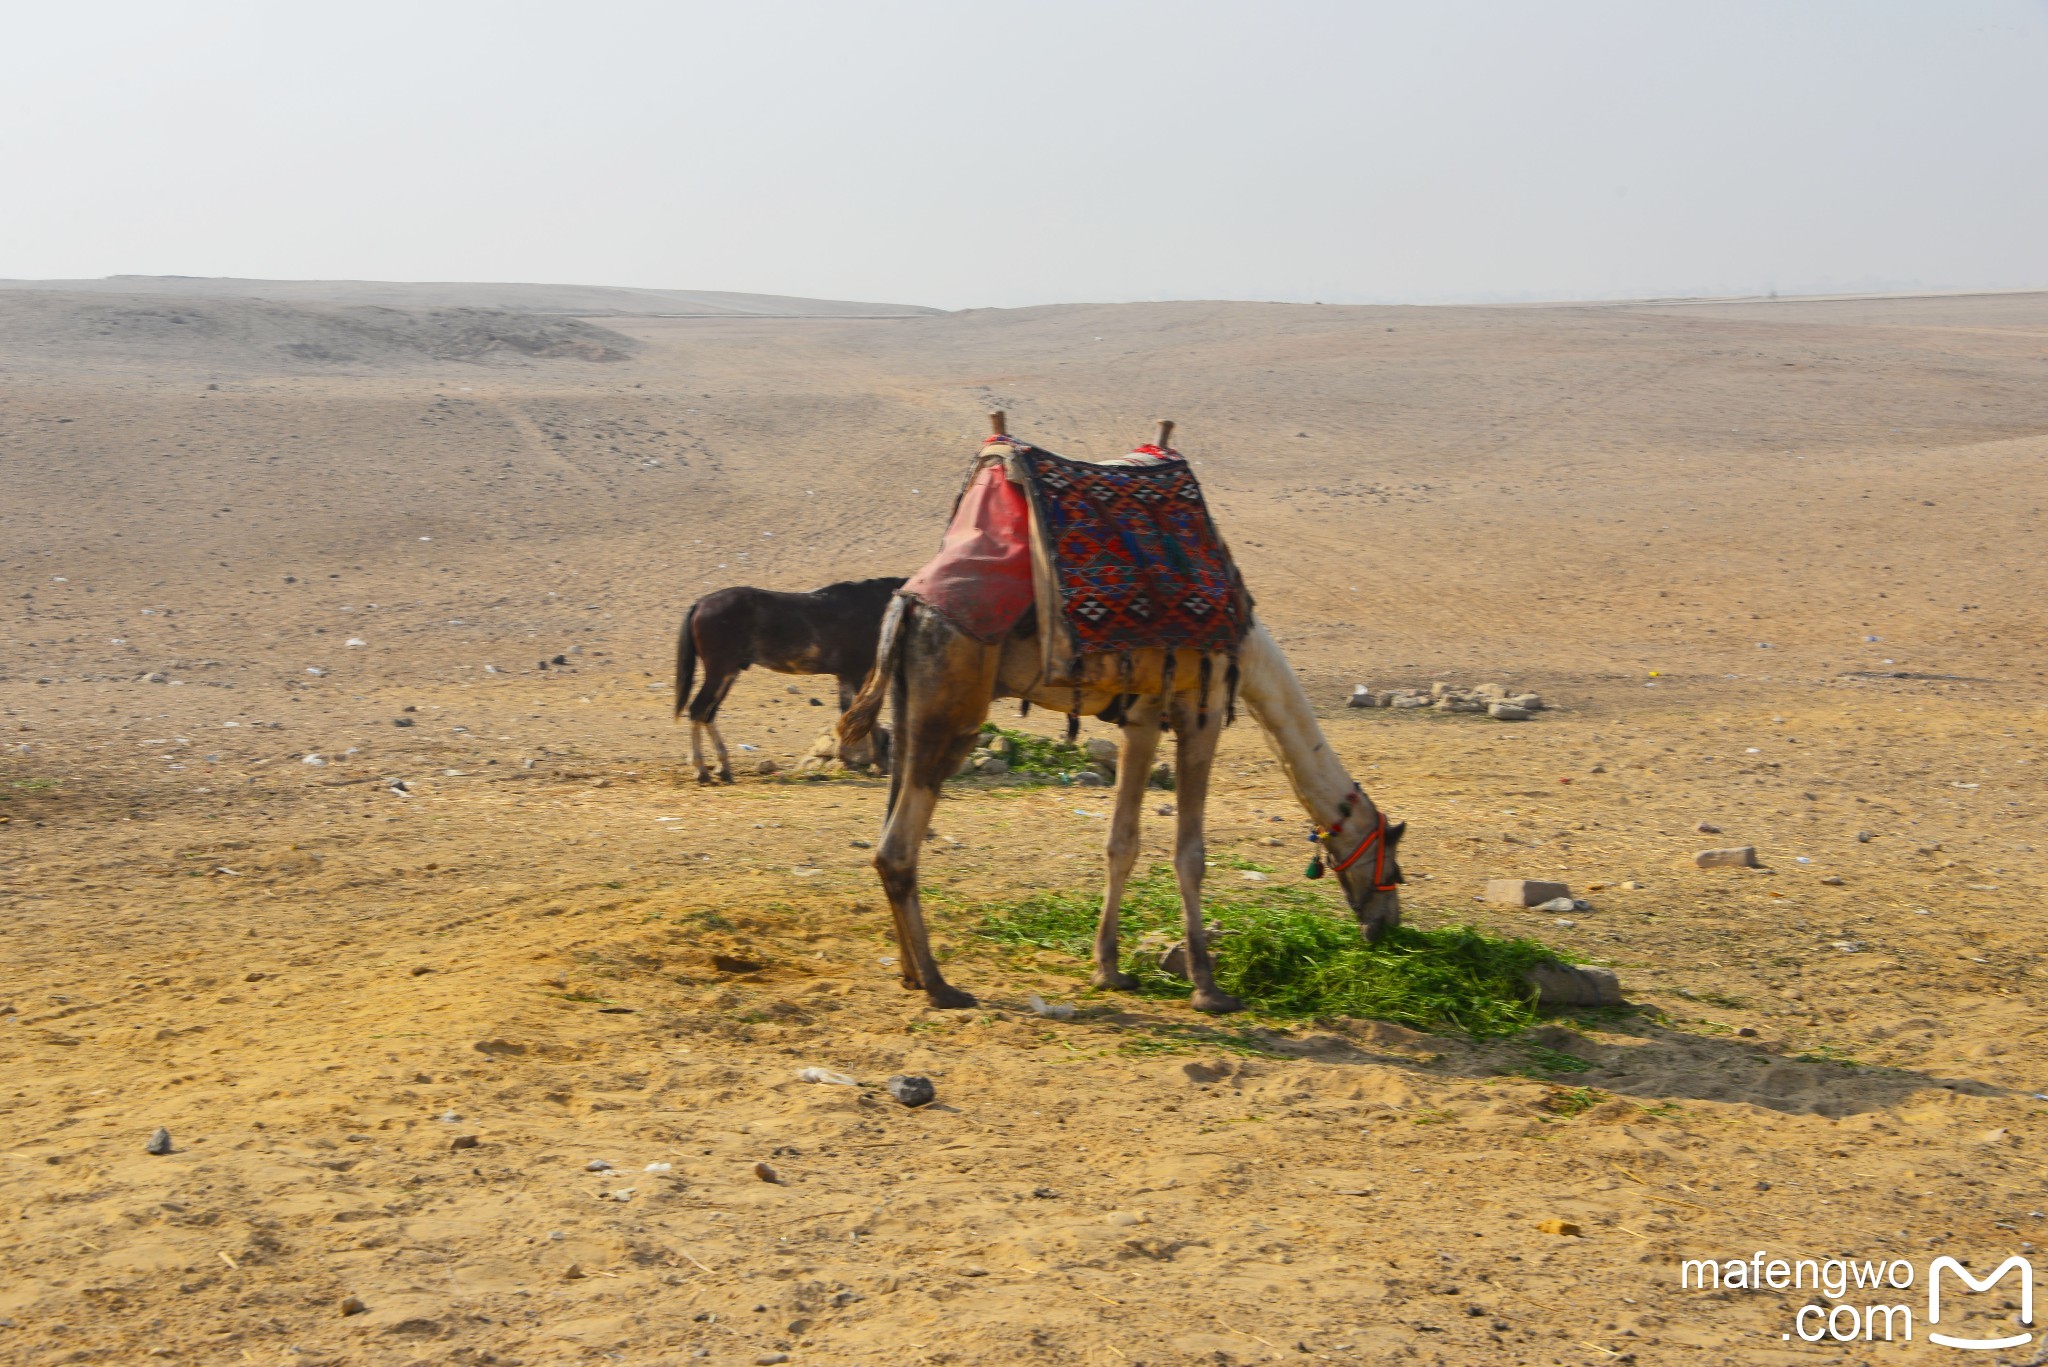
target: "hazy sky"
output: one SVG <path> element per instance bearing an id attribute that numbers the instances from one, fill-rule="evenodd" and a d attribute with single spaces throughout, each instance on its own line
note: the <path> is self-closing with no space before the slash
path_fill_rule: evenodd
<path id="1" fill-rule="evenodd" d="M 1360 3 L 918 0 L 642 2 L 614 0 L 211 3 L 20 0 L 0 11 L 0 277 L 87 277 L 121 273 L 563 282 L 738 290 L 958 306 L 1165 298 L 1423 301 L 2048 285 L 2048 0 Z"/>

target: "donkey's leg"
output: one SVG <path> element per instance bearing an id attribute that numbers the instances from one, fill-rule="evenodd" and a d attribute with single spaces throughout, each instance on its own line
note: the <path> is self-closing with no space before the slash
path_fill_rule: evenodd
<path id="1" fill-rule="evenodd" d="M 1222 728 L 1223 710 L 1219 703 L 1208 708 L 1206 720 L 1202 720 L 1192 694 L 1178 697 L 1173 708 L 1176 735 L 1176 838 L 1175 869 L 1183 906 L 1184 943 L 1189 976 L 1194 986 L 1190 1004 L 1204 1012 L 1229 1012 L 1242 1009 L 1243 1002 L 1217 988 L 1200 903 L 1205 866 L 1205 810 L 1214 757 Z"/>
<path id="2" fill-rule="evenodd" d="M 703 786 L 712 783 L 712 777 L 705 763 L 704 752 L 704 729 L 703 724 L 693 719 L 690 723 L 691 747 L 691 759 L 698 783 Z"/>
<path id="3" fill-rule="evenodd" d="M 716 724 L 716 717 L 740 671 L 735 670 L 722 676 L 715 685 L 707 678 L 706 693 L 710 698 L 704 720 L 717 754 L 719 768 L 718 778 L 727 785 L 735 781 L 727 746 Z"/>
<path id="4" fill-rule="evenodd" d="M 1158 707 L 1141 705 L 1128 709 L 1124 719 L 1122 752 L 1119 758 L 1116 800 L 1106 848 L 1107 878 L 1105 897 L 1094 945 L 1093 985 L 1099 988 L 1128 990 L 1138 986 L 1138 978 L 1119 969 L 1119 916 L 1121 901 L 1139 851 L 1143 798 L 1162 729 Z"/>
<path id="5" fill-rule="evenodd" d="M 993 693 L 1001 650 L 978 643 L 926 615 L 916 623 L 905 645 L 905 669 L 898 686 L 905 700 L 897 736 L 898 754 L 893 801 L 874 860 L 895 918 L 904 987 L 924 989 L 930 1005 L 947 1010 L 974 1006 L 972 995 L 946 984 L 931 950 L 918 892 L 917 863 L 944 780 L 956 771 L 973 744 Z"/>
<path id="6" fill-rule="evenodd" d="M 850 768 L 858 769 L 878 761 L 881 752 L 877 742 L 882 729 L 878 726 L 860 741 L 850 744 L 842 743 L 839 748 L 839 759 Z M 839 714 L 843 716 L 849 708 L 862 683 L 861 679 L 836 676 L 838 692 Z"/>

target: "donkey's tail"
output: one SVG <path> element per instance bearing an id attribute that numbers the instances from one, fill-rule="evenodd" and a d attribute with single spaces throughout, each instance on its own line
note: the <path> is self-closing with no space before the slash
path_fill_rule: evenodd
<path id="1" fill-rule="evenodd" d="M 693 604 L 686 614 L 679 636 L 677 652 L 676 687 L 673 716 L 679 717 L 685 709 L 694 680 L 696 659 L 694 636 L 694 621 L 697 605 Z"/>
<path id="2" fill-rule="evenodd" d="M 881 625 L 875 661 L 861 688 L 838 723 L 838 734 L 843 746 L 856 744 L 868 737 L 874 728 L 897 666 L 902 637 L 902 630 L 911 600 L 899 595 L 892 598 Z"/>

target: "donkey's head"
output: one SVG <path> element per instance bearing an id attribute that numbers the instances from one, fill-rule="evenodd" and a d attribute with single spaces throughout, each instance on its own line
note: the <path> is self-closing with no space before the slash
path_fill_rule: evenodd
<path id="1" fill-rule="evenodd" d="M 1359 845 L 1348 849 L 1335 870 L 1351 908 L 1368 942 L 1376 942 L 1400 923 L 1401 910 L 1398 886 L 1405 881 L 1398 862 L 1398 847 L 1405 830 L 1405 822 L 1388 823 L 1382 814 Z"/>

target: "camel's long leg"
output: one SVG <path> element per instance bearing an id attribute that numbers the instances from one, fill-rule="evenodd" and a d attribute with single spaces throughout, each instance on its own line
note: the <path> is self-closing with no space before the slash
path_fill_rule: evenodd
<path id="1" fill-rule="evenodd" d="M 1161 730 L 1161 718 L 1157 705 L 1137 704 L 1127 711 L 1124 722 L 1122 751 L 1119 758 L 1116 800 L 1106 847 L 1107 879 L 1105 897 L 1095 941 L 1093 983 L 1097 988 L 1130 990 L 1138 985 L 1137 978 L 1119 969 L 1119 912 L 1124 892 L 1139 851 L 1143 801 Z"/>
<path id="2" fill-rule="evenodd" d="M 1201 889 L 1206 866 L 1205 813 L 1212 767 L 1222 727 L 1222 706 L 1210 705 L 1205 722 L 1198 722 L 1199 712 L 1195 697 L 1185 694 L 1176 699 L 1172 707 L 1176 734 L 1176 847 L 1174 863 L 1183 906 L 1184 943 L 1189 976 L 1194 986 L 1190 1005 L 1205 1012 L 1227 1012 L 1242 1009 L 1243 1002 L 1217 988 L 1201 910 Z"/>
<path id="3" fill-rule="evenodd" d="M 931 950 L 917 890 L 918 860 L 944 780 L 956 771 L 974 743 L 994 691 L 1001 648 L 982 645 L 929 616 L 921 616 L 904 644 L 905 665 L 898 687 L 902 700 L 896 739 L 895 793 L 875 859 L 895 919 L 903 981 L 907 988 L 923 987 L 930 1005 L 946 1010 L 974 1006 L 973 996 L 945 983 Z"/>

